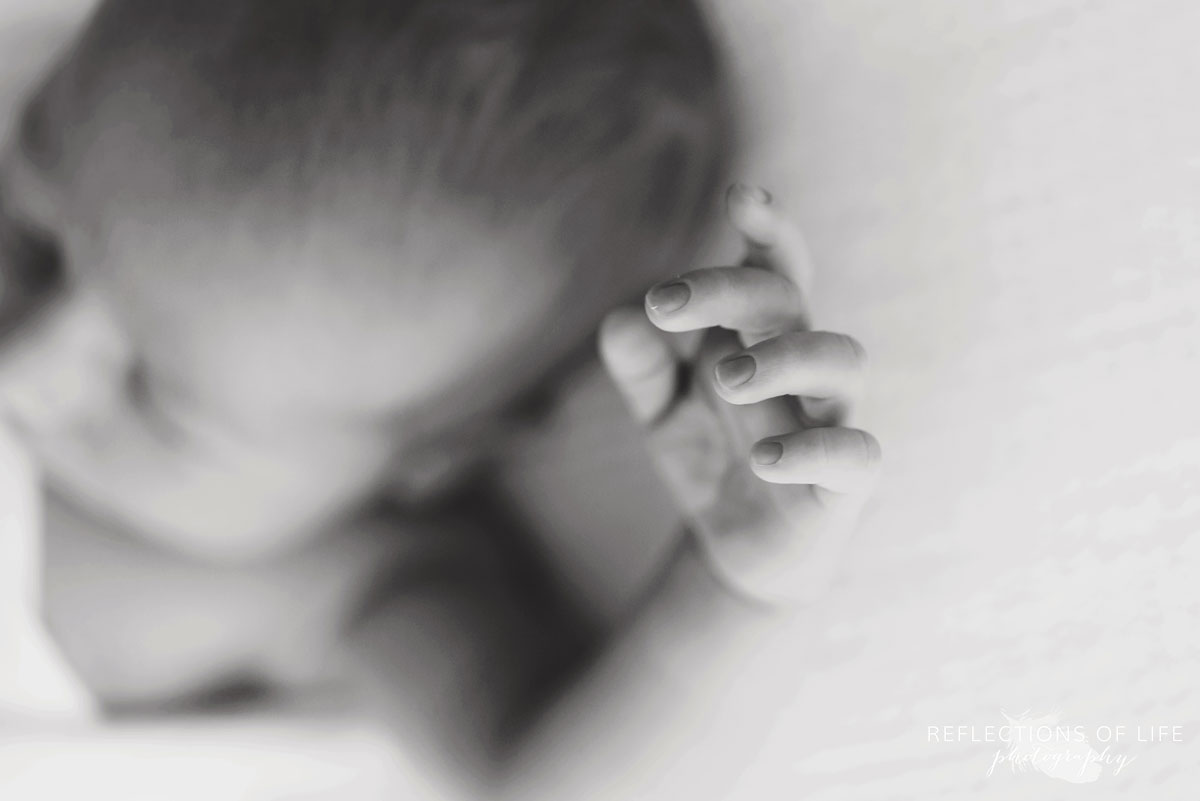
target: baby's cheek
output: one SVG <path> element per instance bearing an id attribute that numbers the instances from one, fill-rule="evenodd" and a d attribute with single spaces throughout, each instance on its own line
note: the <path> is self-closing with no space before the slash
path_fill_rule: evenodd
<path id="1" fill-rule="evenodd" d="M 0 357 L 0 398 L 5 418 L 28 436 L 71 428 L 90 419 L 99 419 L 108 414 L 124 393 L 130 358 L 128 345 L 101 305 L 94 298 L 69 298 L 30 325 Z"/>
<path id="2" fill-rule="evenodd" d="M 322 424 L 319 420 L 285 421 L 265 431 L 248 425 L 244 417 L 231 418 L 217 409 L 180 400 L 175 393 L 159 392 L 152 374 L 122 372 L 118 381 L 104 374 L 89 385 L 90 364 L 58 363 L 59 374 L 42 373 L 29 385 L 14 384 L 15 408 L 26 444 L 38 463 L 46 484 L 85 508 L 173 551 L 225 563 L 236 563 L 290 550 L 314 536 L 314 528 L 358 505 L 378 480 L 390 452 L 384 437 Z M 62 377 L 63 387 L 75 393 L 72 403 L 53 410 L 40 397 Z M 101 395 L 94 388 L 103 385 L 110 387 Z"/>

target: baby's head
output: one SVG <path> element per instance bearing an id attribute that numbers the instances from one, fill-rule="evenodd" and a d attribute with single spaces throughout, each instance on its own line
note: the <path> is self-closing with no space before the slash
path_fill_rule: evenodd
<path id="1" fill-rule="evenodd" d="M 728 118 L 714 47 L 692 0 L 487 0 L 108 0 L 27 107 L 5 160 L 0 189 L 7 212 L 59 247 L 68 284 L 103 297 L 156 395 L 229 419 L 269 440 L 329 426 L 387 426 L 401 442 L 425 440 L 499 408 L 589 334 L 604 311 L 654 280 L 687 267 L 711 217 L 729 153 Z"/>

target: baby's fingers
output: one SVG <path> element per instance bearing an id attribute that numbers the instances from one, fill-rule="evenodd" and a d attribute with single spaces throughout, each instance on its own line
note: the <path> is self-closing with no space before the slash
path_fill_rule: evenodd
<path id="1" fill-rule="evenodd" d="M 807 319 L 799 289 L 786 277 L 770 270 L 756 267 L 717 267 L 696 270 L 669 282 L 655 286 L 647 294 L 645 301 L 647 317 L 662 331 L 681 332 L 717 327 L 749 334 L 754 339 L 761 335 L 806 327 Z"/>
<path id="2" fill-rule="evenodd" d="M 769 193 L 737 184 L 727 193 L 728 218 L 743 237 L 747 253 L 737 266 L 697 270 L 651 289 L 645 300 L 647 316 L 663 331 L 680 332 L 716 327 L 737 331 L 745 344 L 752 344 L 784 331 L 809 328 L 808 298 L 814 269 L 802 233 L 775 207 Z"/>
<path id="3" fill-rule="evenodd" d="M 811 296 L 814 272 L 812 259 L 802 232 L 780 210 L 769 193 L 760 188 L 736 184 L 728 191 L 726 199 L 730 222 L 743 235 L 748 251 L 743 265 L 767 268 L 778 272 L 792 281 L 805 297 Z"/>
<path id="4" fill-rule="evenodd" d="M 635 419 L 642 424 L 648 424 L 660 418 L 667 412 L 678 393 L 678 362 L 674 352 L 662 334 L 647 319 L 640 309 L 629 307 L 615 310 L 608 315 L 602 324 L 599 336 L 600 355 Z"/>
<path id="5" fill-rule="evenodd" d="M 782 396 L 801 396 L 807 400 L 818 399 L 825 401 L 832 419 L 844 419 L 845 412 L 861 394 L 865 385 L 867 366 L 866 350 L 855 340 L 841 333 L 795 331 L 766 340 L 727 357 L 716 365 L 714 386 L 718 394 L 728 402 L 739 405 L 751 404 Z"/>
<path id="6" fill-rule="evenodd" d="M 810 485 L 841 495 L 860 495 L 871 491 L 877 479 L 882 457 L 880 444 L 871 434 L 857 429 L 834 427 L 808 429 L 762 440 L 755 444 L 751 452 L 751 466 L 755 474 L 766 481 L 778 484 Z"/>

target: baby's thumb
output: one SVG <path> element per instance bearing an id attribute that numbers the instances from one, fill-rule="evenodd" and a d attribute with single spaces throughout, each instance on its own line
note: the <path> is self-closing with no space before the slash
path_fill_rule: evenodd
<path id="1" fill-rule="evenodd" d="M 678 391 L 678 360 L 664 334 L 651 324 L 641 307 L 624 307 L 611 312 L 601 325 L 599 336 L 599 349 L 602 360 L 635 419 L 639 424 L 648 425 L 663 416 L 669 408 Z"/>

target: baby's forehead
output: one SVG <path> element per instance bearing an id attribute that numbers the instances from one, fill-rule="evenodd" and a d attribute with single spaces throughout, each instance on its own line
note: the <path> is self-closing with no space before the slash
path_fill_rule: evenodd
<path id="1" fill-rule="evenodd" d="M 403 206 L 379 202 L 363 189 L 301 203 L 268 187 L 227 195 L 194 191 L 183 185 L 146 191 L 133 161 L 106 165 L 115 174 L 126 173 L 129 183 L 109 191 L 74 192 L 50 211 L 29 207 L 23 210 L 58 241 L 71 281 L 103 298 L 152 378 L 178 392 L 254 421 L 312 414 L 356 419 L 416 413 L 422 421 L 481 413 L 517 392 L 586 329 L 557 314 L 564 281 L 526 241 L 494 231 L 448 204 Z M 29 185 L 29 166 L 21 166 L 21 182 Z"/>
<path id="2" fill-rule="evenodd" d="M 220 129 L 229 114 L 204 114 L 203 102 L 157 102 L 195 88 L 195 80 L 159 71 L 116 71 L 86 104 L 71 89 L 86 59 L 77 58 L 49 80 L 27 111 L 20 141 L 48 199 L 35 213 L 60 241 L 72 276 L 106 296 L 136 346 L 157 371 L 197 391 L 236 395 L 236 404 L 272 410 L 288 402 L 376 411 L 419 403 L 457 386 L 471 387 L 480 402 L 526 379 L 589 333 L 605 307 L 620 300 L 621 289 L 613 286 L 611 299 L 593 274 L 589 292 L 568 295 L 570 284 L 596 272 L 569 267 L 551 256 L 547 222 L 510 212 L 525 205 L 516 199 L 431 196 L 409 187 L 413 164 L 391 163 L 369 147 L 370 158 L 305 160 L 305 147 L 321 144 L 285 136 L 271 137 L 269 125 L 253 135 Z M 491 225 L 487 215 L 499 204 L 509 211 L 504 229 Z"/>
<path id="3" fill-rule="evenodd" d="M 268 410 L 309 401 L 316 407 L 373 414 L 423 406 L 455 386 L 475 386 L 479 377 L 520 356 L 537 363 L 536 347 L 545 343 L 542 327 L 552 315 L 561 287 L 549 275 L 538 281 L 534 264 L 464 223 L 452 235 L 434 237 L 431 231 L 394 236 L 400 225 L 362 211 L 352 214 L 330 212 L 257 221 L 251 216 L 215 213 L 203 219 L 146 221 L 115 226 L 99 276 L 148 355 L 170 370 L 189 370 L 189 378 Z M 507 378 L 493 381 L 501 395 Z"/>

